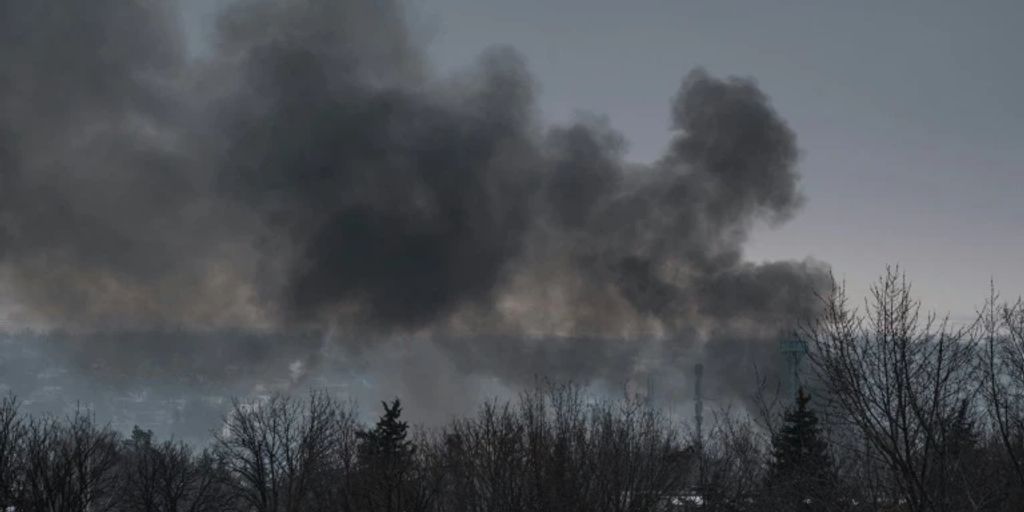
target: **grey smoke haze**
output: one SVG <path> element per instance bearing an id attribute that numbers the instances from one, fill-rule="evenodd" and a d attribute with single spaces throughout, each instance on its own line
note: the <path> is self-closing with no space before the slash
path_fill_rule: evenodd
<path id="1" fill-rule="evenodd" d="M 200 58 L 188 57 L 174 4 L 141 1 L 39 2 L 0 0 L 0 266 L 9 336 L 45 352 L 91 385 L 177 387 L 211 395 L 342 381 L 351 395 L 404 394 L 413 409 L 443 416 L 480 391 L 514 389 L 539 375 L 616 386 L 637 377 L 679 389 L 694 358 L 707 358 L 709 380 L 724 393 L 740 394 L 749 384 L 750 363 L 769 364 L 780 329 L 812 313 L 827 270 L 817 262 L 747 263 L 742 248 L 755 222 L 784 223 L 801 205 L 795 136 L 754 81 L 679 70 L 684 79 L 666 114 L 672 121 L 673 141 L 662 157 L 651 164 L 624 161 L 625 139 L 597 114 L 563 127 L 541 125 L 528 64 L 511 48 L 486 49 L 460 72 L 442 76 L 430 71 L 396 2 L 373 0 L 239 0 L 220 16 L 211 49 Z M 371 391 L 349 389 L 358 380 Z"/>

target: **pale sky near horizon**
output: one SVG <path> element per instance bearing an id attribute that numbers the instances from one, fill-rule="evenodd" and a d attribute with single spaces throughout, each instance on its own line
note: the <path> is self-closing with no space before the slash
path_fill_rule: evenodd
<path id="1" fill-rule="evenodd" d="M 856 2 L 637 0 L 406 0 L 414 32 L 425 41 L 428 56 L 440 73 L 468 66 L 482 50 L 493 45 L 511 45 L 524 55 L 539 87 L 540 108 L 548 122 L 568 121 L 579 111 L 603 114 L 630 142 L 630 160 L 651 161 L 668 142 L 669 102 L 685 73 L 700 66 L 715 75 L 753 77 L 798 136 L 806 206 L 790 221 L 778 227 L 760 226 L 746 249 L 750 261 L 814 258 L 828 263 L 856 297 L 890 264 L 901 264 L 927 307 L 966 320 L 985 298 L 992 278 L 1005 299 L 1024 293 L 1024 242 L 1022 190 L 1024 183 L 1024 107 L 1019 98 L 1024 76 L 1018 53 L 1024 44 L 1019 25 L 1024 18 L 1024 3 L 1011 1 L 957 2 L 952 1 Z M 186 0 L 186 24 L 189 31 L 199 35 L 223 0 Z"/>

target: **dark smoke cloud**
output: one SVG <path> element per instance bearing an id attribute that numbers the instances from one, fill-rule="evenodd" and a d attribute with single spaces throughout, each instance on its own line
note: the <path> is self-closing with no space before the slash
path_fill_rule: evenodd
<path id="1" fill-rule="evenodd" d="M 626 141 L 601 116 L 586 116 L 567 126 L 542 127 L 535 109 L 535 86 L 522 58 L 512 49 L 486 50 L 475 64 L 451 77 L 434 76 L 410 35 L 399 3 L 379 0 L 237 0 L 220 18 L 209 56 L 187 57 L 173 3 L 111 0 L 60 3 L 0 0 L 0 275 L 6 284 L 5 313 L 9 325 L 49 332 L 33 339 L 111 381 L 144 382 L 149 379 L 237 382 L 248 372 L 290 384 L 315 382 L 325 372 L 368 381 L 373 389 L 408 392 L 427 404 L 475 379 L 493 378 L 514 389 L 539 375 L 610 383 L 645 377 L 674 388 L 693 360 L 705 357 L 725 393 L 738 393 L 749 384 L 745 362 L 769 360 L 780 329 L 814 312 L 813 292 L 825 284 L 824 266 L 813 262 L 746 263 L 741 250 L 755 222 L 783 223 L 801 206 L 795 136 L 752 80 L 689 73 L 671 106 L 674 139 L 662 158 L 651 164 L 625 162 Z M 450 372 L 444 383 L 429 375 Z"/>
<path id="2" fill-rule="evenodd" d="M 333 77 L 330 70 L 346 65 L 327 49 L 306 47 L 286 36 L 266 47 L 256 40 L 240 65 L 251 72 L 257 89 L 241 99 L 231 98 L 234 122 L 224 132 L 229 145 L 220 186 L 244 207 L 261 215 L 296 252 L 282 297 L 290 312 L 304 315 L 347 305 L 357 308 L 359 316 L 378 326 L 416 327 L 439 321 L 467 301 L 491 302 L 508 261 L 516 256 L 533 215 L 530 203 L 541 165 L 527 123 L 533 94 L 523 65 L 517 55 L 503 50 L 485 55 L 473 80 L 455 101 L 418 86 L 369 84 L 357 69 Z"/>
<path id="3" fill-rule="evenodd" d="M 157 324 L 202 322 L 216 315 L 241 319 L 240 311 L 229 315 L 224 303 L 234 302 L 233 266 L 228 258 L 235 248 L 233 216 L 220 207 L 209 190 L 207 150 L 193 124 L 201 127 L 189 95 L 189 73 L 181 49 L 173 4 L 165 2 L 29 2 L 6 0 L 0 2 L 0 132 L 6 156 L 0 175 L 0 248 L 10 301 L 16 303 L 18 322 L 64 327 L 150 327 Z"/>

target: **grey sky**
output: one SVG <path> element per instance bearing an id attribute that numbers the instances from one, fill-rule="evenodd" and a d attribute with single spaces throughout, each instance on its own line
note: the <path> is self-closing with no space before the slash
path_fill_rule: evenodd
<path id="1" fill-rule="evenodd" d="M 602 115 L 629 140 L 629 159 L 651 163 L 670 141 L 671 103 L 684 76 L 698 66 L 708 70 L 704 88 L 726 88 L 716 77 L 752 77 L 798 136 L 806 206 L 781 227 L 759 226 L 745 248 L 748 261 L 777 263 L 751 269 L 727 262 L 733 282 L 704 281 L 700 321 L 723 327 L 702 355 L 688 352 L 701 334 L 684 330 L 669 342 L 624 334 L 609 343 L 573 338 L 440 338 L 421 343 L 395 337 L 348 346 L 344 333 L 275 342 L 286 330 L 252 338 L 231 332 L 116 335 L 65 340 L 0 338 L 0 387 L 21 395 L 30 409 L 53 412 L 80 399 L 122 428 L 135 422 L 180 433 L 203 433 L 221 415 L 226 395 L 252 395 L 302 384 L 338 386 L 349 396 L 375 399 L 397 395 L 411 398 L 410 414 L 444 416 L 455 405 L 510 388 L 547 369 L 617 384 L 619 379 L 657 376 L 673 396 L 684 396 L 685 370 L 696 357 L 745 374 L 750 362 L 773 353 L 777 334 L 763 327 L 774 310 L 795 312 L 781 284 L 795 275 L 821 276 L 820 267 L 789 263 L 806 258 L 827 262 L 858 296 L 890 262 L 905 266 L 927 306 L 966 320 L 985 295 L 990 276 L 1007 297 L 1024 292 L 1019 192 L 1024 164 L 1024 109 L 1017 99 L 1023 77 L 1016 53 L 1023 42 L 1017 26 L 1024 9 L 1015 2 L 945 3 L 754 2 L 659 0 L 406 0 L 412 29 L 440 74 L 470 68 L 487 47 L 507 44 L 522 54 L 540 92 L 538 109 L 547 123 L 564 123 L 582 111 Z M 532 295 L 523 291 L 570 290 L 571 306 L 601 295 L 552 282 L 574 273 L 575 254 L 533 232 L 538 252 L 521 258 L 523 280 L 511 282 L 506 297 L 526 296 L 523 318 L 544 320 L 551 309 L 546 292 Z M 198 295 L 173 273 L 169 279 L 141 280 L 143 291 L 177 321 L 194 311 L 234 315 L 237 296 L 197 284 Z M 242 277 L 256 274 L 247 262 L 251 208 L 242 216 L 215 216 L 209 234 L 184 218 L 181 231 L 158 231 L 169 248 L 217 246 L 207 239 L 240 232 L 239 252 L 215 253 L 209 261 L 229 261 Z M 91 212 L 135 240 L 151 216 L 160 220 L 165 210 L 145 199 L 129 203 L 141 212 L 135 218 L 110 209 L 101 198 L 68 186 L 64 198 Z M 181 0 L 187 42 L 194 53 L 204 53 L 217 11 L 234 0 Z M 696 248 L 732 247 L 728 233 L 764 216 L 739 201 L 740 221 L 724 223 Z M 40 230 L 94 258 L 79 263 L 88 271 L 111 252 L 102 243 L 72 245 L 75 232 Z M 788 213 L 795 203 L 788 155 L 774 173 L 783 197 L 777 213 Z M 124 253 L 127 280 L 158 266 L 154 252 Z M 628 326 L 633 316 L 614 316 L 624 301 L 592 304 L 598 314 L 579 318 Z M 584 239 L 608 241 L 607 253 L 636 245 L 627 228 L 613 234 L 602 228 Z M 234 36 L 253 45 L 278 18 L 256 16 Z M 61 148 L 45 119 L 31 134 L 47 141 L 45 157 Z M 100 147 L 95 168 L 134 173 Z M 121 179 L 107 196 L 139 197 L 137 182 Z M 68 78 L 40 74 L 41 95 L 61 90 Z M 112 307 L 118 319 L 130 317 L 137 302 L 84 301 Z M 537 324 L 515 332 L 562 336 L 560 324 Z M 124 106 L 97 80 L 97 96 L 115 114 Z M 100 40 L 150 41 L 132 26 Z M 96 55 L 71 44 L 55 44 L 76 63 Z M 352 38 L 387 53 L 387 33 L 378 42 L 370 32 Z M 618 269 L 642 284 L 650 269 L 635 265 Z M 355 25 L 353 18 L 298 18 L 304 22 Z M 658 241 L 680 232 L 677 224 L 656 224 Z M 50 281 L 29 280 L 21 290 L 30 299 Z M 716 189 L 726 199 L 750 180 L 740 180 Z M 228 327 L 263 316 L 243 309 Z M 26 265 L 29 277 L 52 276 L 52 269 Z M 153 57 L 143 50 L 123 54 L 128 63 Z M 772 113 L 760 130 L 780 131 Z M 28 56 L 18 62 L 28 74 L 37 70 Z M 184 276 L 205 275 L 186 265 L 176 269 Z M 583 268 L 572 283 L 594 281 Z M 91 77 L 93 68 L 81 65 L 70 70 Z M 283 176 L 296 167 L 288 160 L 279 166 Z M 141 315 L 143 327 L 165 325 Z M 743 189 L 738 198 L 767 199 Z M 82 226 L 58 216 L 58 227 Z M 82 308 L 53 303 L 76 316 Z M 163 380 L 145 365 L 166 369 Z M 183 129 L 174 115 L 166 128 Z M 131 148 L 119 136 L 112 148 Z M 198 153 L 220 154 L 200 143 Z M 728 154 L 764 155 L 759 149 Z M 173 196 L 154 181 L 149 188 Z M 207 304 L 196 297 L 224 298 Z"/>
<path id="2" fill-rule="evenodd" d="M 1019 54 L 1024 42 L 1018 23 L 1024 16 L 1024 3 L 1003 0 L 974 3 L 950 1 L 865 2 L 616 0 L 407 0 L 414 29 L 419 31 L 436 66 L 450 71 L 464 68 L 489 45 L 511 45 L 524 55 L 540 89 L 540 105 L 547 121 L 568 121 L 580 111 L 605 115 L 629 140 L 629 158 L 646 162 L 658 157 L 669 138 L 668 102 L 686 71 L 699 66 L 717 75 L 754 77 L 798 135 L 807 204 L 792 220 L 779 227 L 762 226 L 747 247 L 753 261 L 812 257 L 829 263 L 855 294 L 862 294 L 888 263 L 903 265 L 928 307 L 965 320 L 987 293 L 990 277 L 1007 298 L 1024 292 L 1024 227 L 1020 191 L 1024 184 L 1024 104 L 1019 100 L 1024 77 Z M 196 5 L 186 10 L 194 37 L 202 32 L 203 19 L 228 0 L 187 0 Z"/>
<path id="3" fill-rule="evenodd" d="M 787 2 L 652 0 L 623 1 L 609 0 L 423 0 L 410 2 L 436 65 L 451 69 L 466 65 L 484 46 L 510 44 L 524 54 L 541 90 L 540 102 L 548 120 L 568 120 L 579 110 L 605 114 L 630 142 L 630 158 L 647 161 L 656 157 L 669 138 L 667 105 L 683 74 L 699 65 L 718 75 L 753 76 L 800 138 L 806 207 L 781 228 L 761 228 L 748 246 L 748 257 L 756 261 L 810 256 L 828 262 L 857 294 L 891 262 L 905 266 L 927 306 L 964 318 L 986 294 L 990 276 L 1007 296 L 1024 292 L 1021 188 L 1024 184 L 1024 107 L 1019 99 L 1024 74 L 1019 53 L 1024 43 L 1018 24 L 1024 17 L 1024 3 L 1010 1 L 962 2 Z"/>

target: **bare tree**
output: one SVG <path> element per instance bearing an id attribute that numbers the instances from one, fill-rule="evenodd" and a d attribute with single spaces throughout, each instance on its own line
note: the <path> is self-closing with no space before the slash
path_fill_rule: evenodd
<path id="1" fill-rule="evenodd" d="M 300 512 L 314 509 L 317 489 L 321 488 L 323 478 L 333 474 L 332 466 L 345 463 L 343 450 L 348 444 L 345 439 L 353 433 L 345 429 L 353 424 L 350 420 L 351 412 L 344 410 L 334 400 L 322 393 L 312 393 L 304 402 L 277 395 L 263 401 L 245 403 L 236 401 L 225 423 L 224 430 L 217 440 L 217 453 L 231 475 L 235 493 L 248 509 L 260 512 Z"/>
<path id="2" fill-rule="evenodd" d="M 120 496 L 118 509 L 127 512 L 213 512 L 230 508 L 230 495 L 226 492 L 229 481 L 222 465 L 209 453 L 205 452 L 196 457 L 191 447 L 182 442 L 168 441 L 154 443 L 152 433 L 136 427 L 122 454 Z"/>
<path id="3" fill-rule="evenodd" d="M 107 428 L 97 427 L 92 416 L 81 410 L 77 410 L 73 415 L 62 421 L 51 418 L 38 419 L 28 423 L 24 444 L 24 488 L 18 509 L 60 512 L 100 512 L 114 509 L 116 499 L 118 448 L 117 435 Z"/>
<path id="4" fill-rule="evenodd" d="M 26 428 L 19 414 L 18 402 L 14 396 L 10 395 L 0 400 L 0 509 L 6 510 L 6 508 L 17 505 L 21 484 L 20 477 L 24 462 L 22 449 Z"/>
<path id="5" fill-rule="evenodd" d="M 450 480 L 440 506 L 440 510 L 463 511 L 482 511 L 507 512 L 527 510 L 529 492 L 522 476 L 527 472 L 525 442 L 525 426 L 510 404 L 486 403 L 474 418 L 455 421 L 445 429 L 435 443 L 443 445 L 438 451 L 443 455 L 445 471 Z"/>
<path id="6" fill-rule="evenodd" d="M 703 501 L 700 510 L 717 511 L 732 511 L 755 510 L 756 498 L 760 492 L 765 473 L 768 453 L 768 444 L 765 433 L 749 418 L 726 407 L 714 411 L 712 425 L 708 430 L 699 455 L 699 497 Z"/>
<path id="7" fill-rule="evenodd" d="M 486 403 L 474 418 L 457 421 L 447 427 L 439 438 L 448 482 L 437 509 L 447 511 L 543 511 L 547 510 L 636 512 L 657 510 L 682 492 L 693 458 L 692 451 L 681 449 L 675 430 L 666 417 L 640 403 L 593 401 L 574 386 L 560 386 L 526 392 L 516 404 Z"/>
<path id="8" fill-rule="evenodd" d="M 863 316 L 849 306 L 843 286 L 834 283 L 832 294 L 824 298 L 824 317 L 803 329 L 803 334 L 812 346 L 811 360 L 840 415 L 855 425 L 865 439 L 868 450 L 886 464 L 896 482 L 894 501 L 901 500 L 913 511 L 935 511 L 956 509 L 955 501 L 965 490 L 952 471 L 955 454 L 947 448 L 958 433 L 949 420 L 971 405 L 978 389 L 972 341 L 968 328 L 954 328 L 947 319 L 920 313 L 920 303 L 913 298 L 910 285 L 900 270 L 891 268 L 873 287 Z"/>
<path id="9" fill-rule="evenodd" d="M 997 461 L 1007 475 L 1012 475 L 1015 492 L 1008 498 L 1019 506 L 1024 506 L 1024 303 L 1020 299 L 1010 304 L 1000 303 L 993 284 L 990 295 L 978 314 L 978 337 L 980 341 L 979 359 L 984 379 L 983 394 L 994 437 L 999 447 Z"/>

